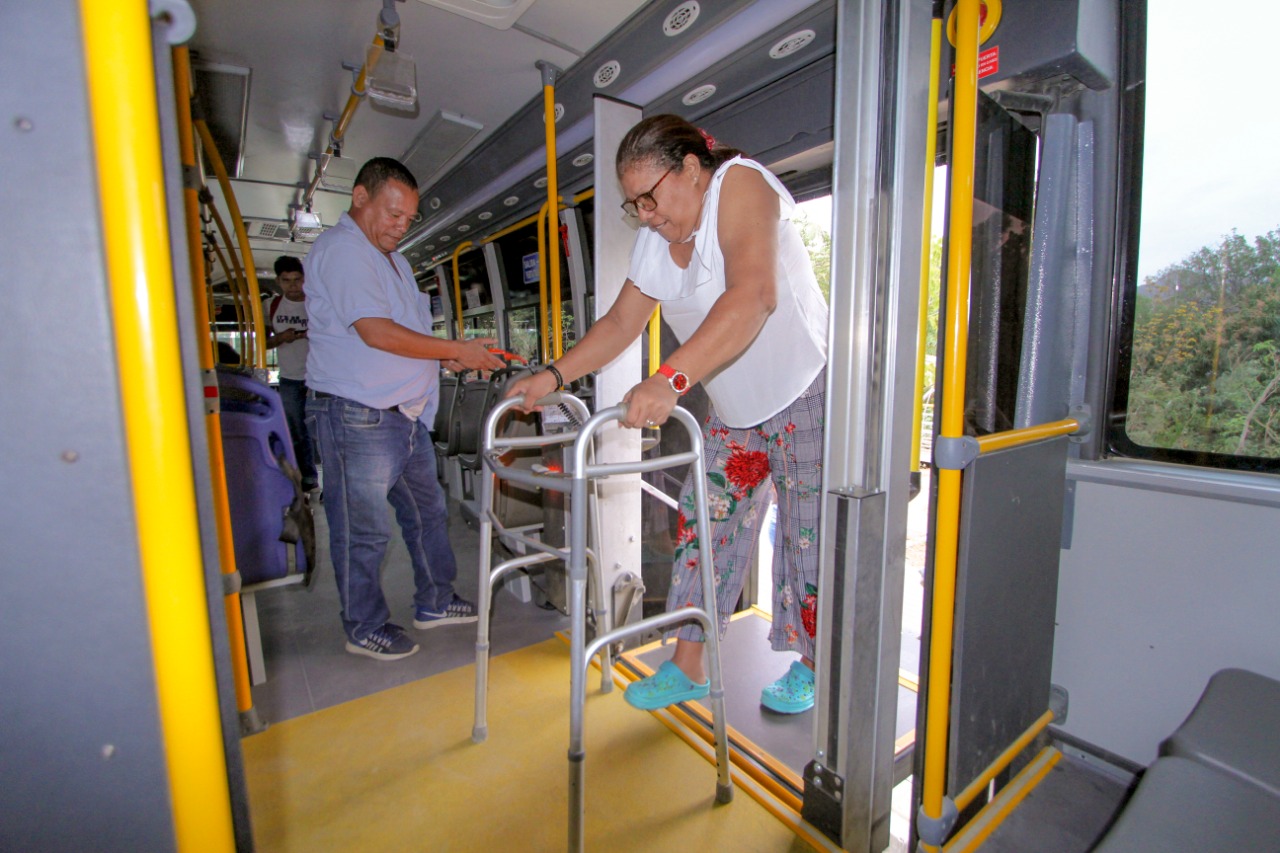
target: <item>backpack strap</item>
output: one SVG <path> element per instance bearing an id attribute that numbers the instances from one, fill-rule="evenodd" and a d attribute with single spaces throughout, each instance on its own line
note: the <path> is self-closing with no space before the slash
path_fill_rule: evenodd
<path id="1" fill-rule="evenodd" d="M 275 333 L 273 320 L 272 320 L 283 298 L 283 294 L 277 294 L 270 300 L 269 305 L 264 321 L 267 333 L 271 335 Z"/>

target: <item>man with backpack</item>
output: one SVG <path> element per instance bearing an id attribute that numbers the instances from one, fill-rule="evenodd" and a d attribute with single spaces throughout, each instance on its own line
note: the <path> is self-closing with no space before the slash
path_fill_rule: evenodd
<path id="1" fill-rule="evenodd" d="M 276 258 L 274 269 L 281 294 L 270 297 L 264 302 L 264 321 L 267 331 L 266 348 L 278 349 L 279 391 L 292 441 L 304 492 L 310 492 L 319 486 L 311 439 L 305 424 L 305 406 L 307 391 L 305 381 L 308 352 L 307 330 L 308 320 L 304 294 L 305 276 L 302 263 L 297 257 L 285 255 Z"/>

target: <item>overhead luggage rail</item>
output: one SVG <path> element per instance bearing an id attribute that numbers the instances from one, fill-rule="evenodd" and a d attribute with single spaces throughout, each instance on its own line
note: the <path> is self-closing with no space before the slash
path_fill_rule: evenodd
<path id="1" fill-rule="evenodd" d="M 732 793 L 716 608 L 714 571 L 709 550 L 700 553 L 700 565 L 705 607 L 675 610 L 603 632 L 587 643 L 586 620 L 588 563 L 596 561 L 587 544 L 590 481 L 616 475 L 646 472 L 702 462 L 701 428 L 696 418 L 678 406 L 670 416 L 689 433 L 690 450 L 649 459 L 608 463 L 591 462 L 594 437 L 602 426 L 625 417 L 625 406 L 610 407 L 589 418 L 586 405 L 572 395 L 557 392 L 538 401 L 543 408 L 557 407 L 577 424 L 577 429 L 543 436 L 498 437 L 502 417 L 520 402 L 507 399 L 495 407 L 486 420 L 481 458 L 488 473 L 482 478 L 480 543 L 482 576 L 479 586 L 479 622 L 477 644 L 476 718 L 472 739 L 479 743 L 487 737 L 485 709 L 487 687 L 489 612 L 493 584 L 505 573 L 553 559 L 564 559 L 568 565 L 571 662 L 568 850 L 584 850 L 584 722 L 586 669 L 594 655 L 603 654 L 603 692 L 611 688 L 610 648 L 614 643 L 686 621 L 697 620 L 705 630 L 718 781 L 716 799 L 722 803 L 732 800 Z M 492 507 L 497 479 L 569 494 L 567 548 L 554 548 L 515 531 L 503 530 Z M 572 446 L 564 471 L 524 471 L 507 466 L 502 454 L 512 448 Z M 695 521 L 701 541 L 711 540 L 705 480 L 694 477 Z M 536 552 L 490 567 L 493 534 L 508 542 L 521 542 Z M 597 629 L 603 629 L 603 590 L 596 582 Z"/>

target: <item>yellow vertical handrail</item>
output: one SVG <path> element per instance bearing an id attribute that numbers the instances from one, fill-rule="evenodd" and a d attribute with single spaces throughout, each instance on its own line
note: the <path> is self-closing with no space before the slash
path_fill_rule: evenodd
<path id="1" fill-rule="evenodd" d="M 543 364 L 551 363 L 554 351 L 551 332 L 547 239 L 547 212 L 550 202 L 544 201 L 537 214 L 536 229 L 536 237 L 539 261 L 539 306 L 540 344 L 541 360 Z"/>
<path id="2" fill-rule="evenodd" d="M 266 370 L 266 354 L 264 326 L 260 293 L 253 256 L 240 210 L 227 172 L 206 123 L 202 120 L 195 120 L 194 125 L 209 163 L 215 172 L 231 217 L 243 261 L 246 281 L 248 285 L 248 303 L 254 340 L 253 351 L 253 363 L 256 369 Z"/>
<path id="3" fill-rule="evenodd" d="M 227 272 L 228 283 L 235 301 L 238 328 L 241 334 L 243 352 L 248 353 L 249 338 L 251 322 L 246 321 L 246 309 L 250 312 L 248 316 L 252 319 L 246 275 L 239 256 L 235 250 L 224 221 L 212 201 L 211 197 L 207 197 L 206 206 L 222 239 L 231 268 Z M 216 242 L 214 246 L 226 269 L 226 260 L 222 259 L 221 250 Z"/>
<path id="4" fill-rule="evenodd" d="M 169 243 L 160 236 L 168 233 L 147 5 L 81 0 L 81 14 L 107 278 L 116 337 L 116 356 L 144 591 L 151 634 L 159 716 L 178 851 L 233 850 L 235 845 L 205 592 L 182 376 Z"/>
<path id="5" fill-rule="evenodd" d="M 473 245 L 471 241 L 462 241 L 455 249 L 452 255 L 452 268 L 457 320 L 458 340 L 465 340 L 465 327 L 463 313 L 464 308 L 462 301 L 459 272 L 460 268 L 459 259 L 462 252 Z"/>
<path id="6" fill-rule="evenodd" d="M 198 195 L 195 186 L 184 186 L 183 193 L 196 330 L 197 352 L 207 394 L 218 392 L 212 350 L 212 330 L 206 305 L 199 221 Z M 220 417 L 216 407 L 207 405 L 205 416 L 212 496 L 221 574 L 234 575 L 237 571 L 227 489 Z M 241 715 L 251 713 L 253 702 L 244 637 L 241 603 L 238 593 L 224 594 L 224 610 L 228 633 L 237 708 Z M 185 45 L 174 49 L 173 56 L 180 156 L 184 170 L 195 170 L 194 130 L 191 123 L 190 100 L 191 85 L 189 51 Z"/>
<path id="7" fill-rule="evenodd" d="M 657 372 L 661 364 L 661 305 L 656 305 L 648 323 L 649 339 L 649 363 L 648 367 L 650 376 Z"/>
<path id="8" fill-rule="evenodd" d="M 951 112 L 952 154 L 949 166 L 950 196 L 945 351 L 942 388 L 940 440 L 963 438 L 971 261 L 976 122 L 978 33 L 980 0 L 958 0 L 955 81 Z M 944 805 L 959 526 L 961 470 L 940 467 L 938 477 L 926 721 L 922 811 L 930 820 L 942 819 Z"/>
<path id="9" fill-rule="evenodd" d="M 244 326 L 240 302 L 234 292 L 235 285 L 231 270 L 225 256 L 217 243 L 211 241 L 209 244 L 215 257 L 232 287 L 233 293 L 233 301 L 232 306 L 236 314 L 236 333 L 241 336 L 241 349 L 244 345 Z"/>
<path id="10" fill-rule="evenodd" d="M 547 183 L 546 215 L 548 226 L 546 247 L 550 283 L 549 308 L 551 323 L 552 355 L 555 360 L 563 356 L 563 302 L 561 290 L 559 248 L 559 199 L 557 165 L 557 144 L 555 122 L 555 93 L 554 82 L 557 69 L 545 62 L 539 62 L 538 66 L 542 72 Z"/>
<path id="11" fill-rule="evenodd" d="M 923 212 L 917 352 L 912 434 L 911 471 L 919 472 L 922 440 L 929 305 L 930 262 L 932 254 L 932 218 L 933 182 L 935 167 L 938 106 L 938 79 L 940 74 L 943 0 L 935 0 L 931 30 L 931 45 L 926 134 L 925 180 Z"/>

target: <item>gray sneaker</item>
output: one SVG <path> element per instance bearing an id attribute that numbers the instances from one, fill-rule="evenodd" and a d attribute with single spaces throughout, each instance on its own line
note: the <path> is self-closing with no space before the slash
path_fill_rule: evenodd
<path id="1" fill-rule="evenodd" d="M 419 645 L 411 640 L 400 626 L 387 623 L 360 640 L 346 642 L 346 650 L 350 653 L 367 656 L 380 661 L 395 661 L 409 656 L 419 651 Z"/>

